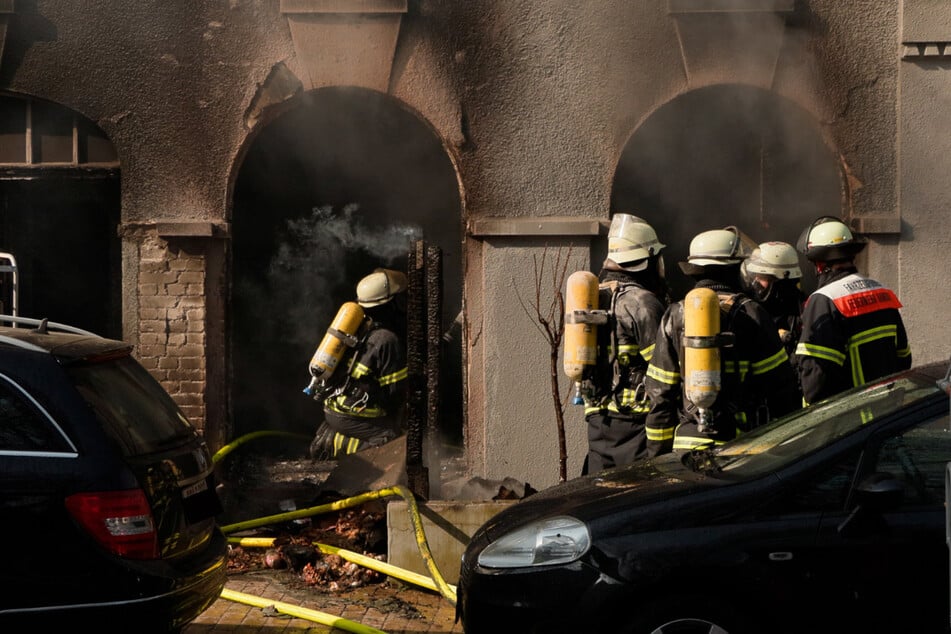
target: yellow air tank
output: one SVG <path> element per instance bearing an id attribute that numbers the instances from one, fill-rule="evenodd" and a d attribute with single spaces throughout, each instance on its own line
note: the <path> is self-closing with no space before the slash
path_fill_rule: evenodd
<path id="1" fill-rule="evenodd" d="M 595 364 L 597 347 L 596 327 L 590 317 L 592 311 L 598 309 L 598 277 L 589 271 L 577 271 L 569 276 L 566 284 L 563 368 L 565 373 L 573 382 L 580 383 L 585 377 L 585 369 Z"/>
<path id="2" fill-rule="evenodd" d="M 699 409 L 698 425 L 701 432 L 708 431 L 712 418 L 709 411 L 718 396 L 721 385 L 721 364 L 719 343 L 720 319 L 720 309 L 718 295 L 710 288 L 696 288 L 687 293 L 684 302 L 684 367 L 683 371 L 685 392 L 685 397 Z"/>
<path id="3" fill-rule="evenodd" d="M 354 347 L 357 342 L 357 336 L 364 321 L 365 314 L 363 308 L 355 302 L 347 302 L 342 305 L 315 352 L 308 366 L 312 375 L 316 380 L 325 380 L 333 374 L 348 349 Z"/>

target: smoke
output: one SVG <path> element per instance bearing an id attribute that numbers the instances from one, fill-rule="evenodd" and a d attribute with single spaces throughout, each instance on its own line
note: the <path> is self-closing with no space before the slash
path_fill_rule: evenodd
<path id="1" fill-rule="evenodd" d="M 422 229 L 418 226 L 394 225 L 378 228 L 367 228 L 355 214 L 360 208 L 355 202 L 347 205 L 337 214 L 330 205 L 314 208 L 310 216 L 299 219 L 291 219 L 286 222 L 286 232 L 290 238 L 306 247 L 342 249 L 348 251 L 362 251 L 371 256 L 387 261 L 391 261 L 406 255 L 412 242 L 422 237 Z M 282 266 L 288 257 L 292 261 L 301 255 L 292 251 L 292 244 L 281 245 L 272 263 L 272 268 Z"/>
<path id="2" fill-rule="evenodd" d="M 269 298 L 266 305 L 282 308 L 284 312 L 274 321 L 283 323 L 281 338 L 290 343 L 315 346 L 342 303 L 354 298 L 356 283 L 378 266 L 405 268 L 405 264 L 395 264 L 407 255 L 414 241 L 421 239 L 423 230 L 417 226 L 399 224 L 368 226 L 358 204 L 352 203 L 336 210 L 330 205 L 313 208 L 308 216 L 288 219 L 278 233 L 278 245 L 269 263 L 266 278 Z"/>

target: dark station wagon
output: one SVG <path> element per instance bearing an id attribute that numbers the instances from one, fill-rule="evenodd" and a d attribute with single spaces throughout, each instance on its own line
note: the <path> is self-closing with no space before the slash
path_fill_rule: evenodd
<path id="1" fill-rule="evenodd" d="M 951 452 L 947 363 L 908 370 L 839 395 L 754 430 L 718 448 L 671 454 L 568 481 L 523 499 L 492 518 L 474 534 L 462 559 L 456 611 L 467 634 L 609 632 L 613 634 L 894 633 L 937 634 L 949 631 L 949 558 L 946 540 L 946 475 Z"/>
<path id="2" fill-rule="evenodd" d="M 0 534 L 3 538 L 0 573 L 0 631 L 27 631 L 49 626 L 91 627 L 93 631 L 178 631 L 219 597 L 226 580 L 227 544 L 215 521 L 221 508 L 213 479 L 213 466 L 208 446 L 161 385 L 131 355 L 131 345 L 60 324 L 20 317 L 0 316 Z"/>

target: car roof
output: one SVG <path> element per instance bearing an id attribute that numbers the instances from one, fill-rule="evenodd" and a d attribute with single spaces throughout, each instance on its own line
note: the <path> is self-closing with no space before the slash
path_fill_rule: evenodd
<path id="1" fill-rule="evenodd" d="M 4 347 L 12 347 L 50 354 L 61 361 L 68 362 L 106 355 L 126 355 L 132 350 L 132 346 L 125 342 L 102 337 L 94 333 L 70 326 L 42 319 L 5 316 L 0 316 L 0 351 Z"/>

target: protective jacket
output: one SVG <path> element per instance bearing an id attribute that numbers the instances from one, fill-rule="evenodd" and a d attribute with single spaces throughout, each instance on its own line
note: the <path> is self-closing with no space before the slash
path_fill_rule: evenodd
<path id="1" fill-rule="evenodd" d="M 875 280 L 859 275 L 854 267 L 831 271 L 820 276 L 818 289 L 810 295 L 803 310 L 803 329 L 796 351 L 796 361 L 805 404 L 815 403 L 839 392 L 911 366 L 912 358 L 907 336 L 899 310 L 901 305 L 894 292 Z"/>
<path id="2" fill-rule="evenodd" d="M 700 433 L 697 428 L 696 409 L 684 396 L 683 374 L 684 352 L 684 305 L 682 301 L 670 305 L 663 316 L 655 341 L 654 353 L 647 371 L 646 386 L 651 402 L 651 409 L 646 421 L 649 455 L 654 456 L 674 450 L 689 450 L 722 443 L 771 419 L 796 409 L 799 405 L 794 372 L 771 317 L 757 302 L 723 284 L 709 280 L 701 280 L 695 287 L 711 288 L 718 294 L 721 312 L 721 332 L 733 332 L 734 344 L 721 350 L 721 388 L 712 407 L 714 432 Z"/>
<path id="3" fill-rule="evenodd" d="M 797 343 L 802 331 L 802 319 L 801 315 L 805 299 L 805 296 L 799 288 L 796 280 L 776 280 L 768 297 L 760 302 L 771 316 L 791 361 L 796 349 Z"/>
<path id="4" fill-rule="evenodd" d="M 338 434 L 351 437 L 345 441 L 352 445 L 347 447 L 345 453 L 353 453 L 358 449 L 359 443 L 378 445 L 393 439 L 401 432 L 406 394 L 407 363 L 404 342 L 396 331 L 375 321 L 356 349 L 348 365 L 348 371 L 343 385 L 324 400 L 324 412 L 327 425 Z"/>
<path id="5" fill-rule="evenodd" d="M 585 397 L 585 416 L 588 426 L 588 452 L 583 473 L 594 473 L 604 469 L 627 464 L 646 455 L 646 436 L 644 432 L 644 422 L 650 405 L 642 382 L 654 348 L 654 339 L 666 304 L 653 292 L 631 279 L 629 275 L 622 272 L 610 271 L 604 273 L 599 292 L 599 306 L 609 306 L 609 325 L 598 329 L 598 350 L 591 390 Z"/>

